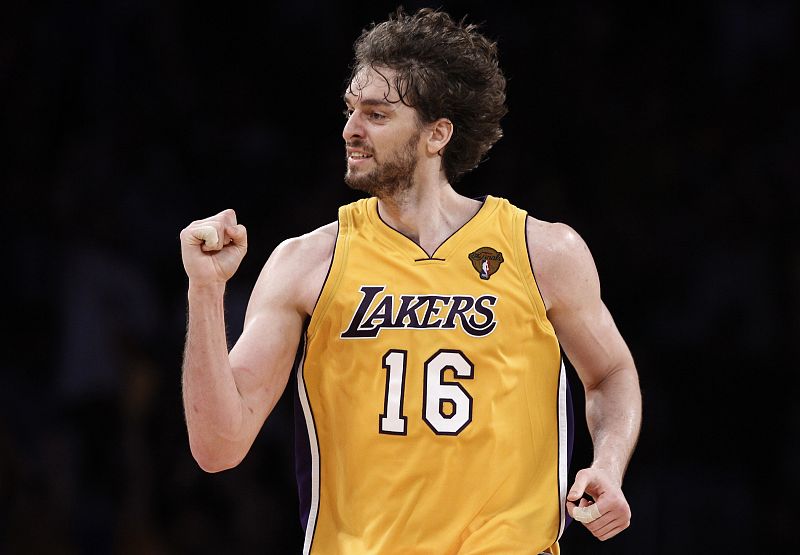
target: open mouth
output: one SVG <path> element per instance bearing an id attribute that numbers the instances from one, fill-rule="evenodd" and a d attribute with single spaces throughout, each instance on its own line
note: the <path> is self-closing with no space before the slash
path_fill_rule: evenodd
<path id="1" fill-rule="evenodd" d="M 360 152 L 353 152 L 349 154 L 348 159 L 351 160 L 357 161 L 372 158 L 372 155 Z"/>

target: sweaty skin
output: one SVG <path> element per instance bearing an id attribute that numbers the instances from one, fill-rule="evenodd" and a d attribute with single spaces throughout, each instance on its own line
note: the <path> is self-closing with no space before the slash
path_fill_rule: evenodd
<path id="1" fill-rule="evenodd" d="M 209 218 L 193 222 L 181 232 L 182 257 L 189 280 L 187 336 L 183 369 L 183 397 L 191 451 L 199 466 L 210 473 L 234 467 L 246 456 L 258 432 L 285 389 L 306 319 L 311 315 L 330 266 L 337 229 L 335 222 L 280 244 L 266 262 L 249 301 L 242 335 L 229 353 L 226 341 L 223 302 L 225 285 L 237 269 L 247 250 L 247 234 L 230 209 Z M 629 351 L 602 299 L 595 264 L 584 241 L 570 227 L 529 218 L 527 229 L 529 253 L 547 311 L 563 349 L 575 367 L 585 388 L 587 421 L 594 445 L 594 459 L 590 467 L 579 471 L 567 497 L 570 515 L 584 492 L 593 498 L 602 516 L 584 525 L 601 541 L 614 536 L 629 525 L 631 512 L 620 485 L 638 435 L 641 416 L 641 402 L 637 373 Z M 350 176 L 360 178 L 382 170 L 381 165 L 396 160 L 399 153 L 416 156 L 410 187 L 379 198 L 378 208 L 384 221 L 430 253 L 477 212 L 481 203 L 456 193 L 445 178 L 439 153 L 447 146 L 454 128 L 444 117 L 421 127 L 413 109 L 397 101 L 397 93 L 368 69 L 354 80 L 345 97 L 349 116 L 343 131 Z M 412 155 L 406 150 L 415 133 L 419 135 Z M 580 507 L 592 504 L 581 498 Z M 391 78 L 393 70 L 380 70 Z"/>

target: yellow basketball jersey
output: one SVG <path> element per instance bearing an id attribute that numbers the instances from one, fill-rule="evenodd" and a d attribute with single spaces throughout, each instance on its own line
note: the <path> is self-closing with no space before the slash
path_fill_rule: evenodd
<path id="1" fill-rule="evenodd" d="M 526 214 L 503 199 L 487 197 L 477 214 L 429 256 L 419 246 L 380 220 L 376 198 L 365 199 L 340 208 L 338 235 L 330 271 L 307 328 L 304 353 L 297 374 L 300 422 L 308 428 L 308 445 L 297 450 L 309 456 L 307 477 L 299 478 L 306 531 L 304 554 L 537 554 L 548 549 L 558 554 L 558 539 L 563 530 L 566 487 L 566 416 L 565 382 L 560 349 L 531 270 L 525 237 Z"/>

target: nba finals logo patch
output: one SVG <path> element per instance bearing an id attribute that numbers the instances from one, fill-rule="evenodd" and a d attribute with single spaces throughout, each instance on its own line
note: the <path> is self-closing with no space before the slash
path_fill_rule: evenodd
<path id="1" fill-rule="evenodd" d="M 480 278 L 484 280 L 489 280 L 490 276 L 497 272 L 501 264 L 504 260 L 501 253 L 490 247 L 482 247 L 467 255 L 474 268 L 479 274 Z"/>

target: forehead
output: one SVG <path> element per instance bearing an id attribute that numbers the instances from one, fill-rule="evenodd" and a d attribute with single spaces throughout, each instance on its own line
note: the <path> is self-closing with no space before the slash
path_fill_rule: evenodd
<path id="1" fill-rule="evenodd" d="M 345 103 L 353 104 L 365 100 L 372 100 L 387 101 L 396 105 L 402 105 L 401 99 L 396 89 L 395 84 L 396 72 L 388 68 L 380 68 L 364 67 L 357 72 L 345 91 L 344 96 Z"/>

